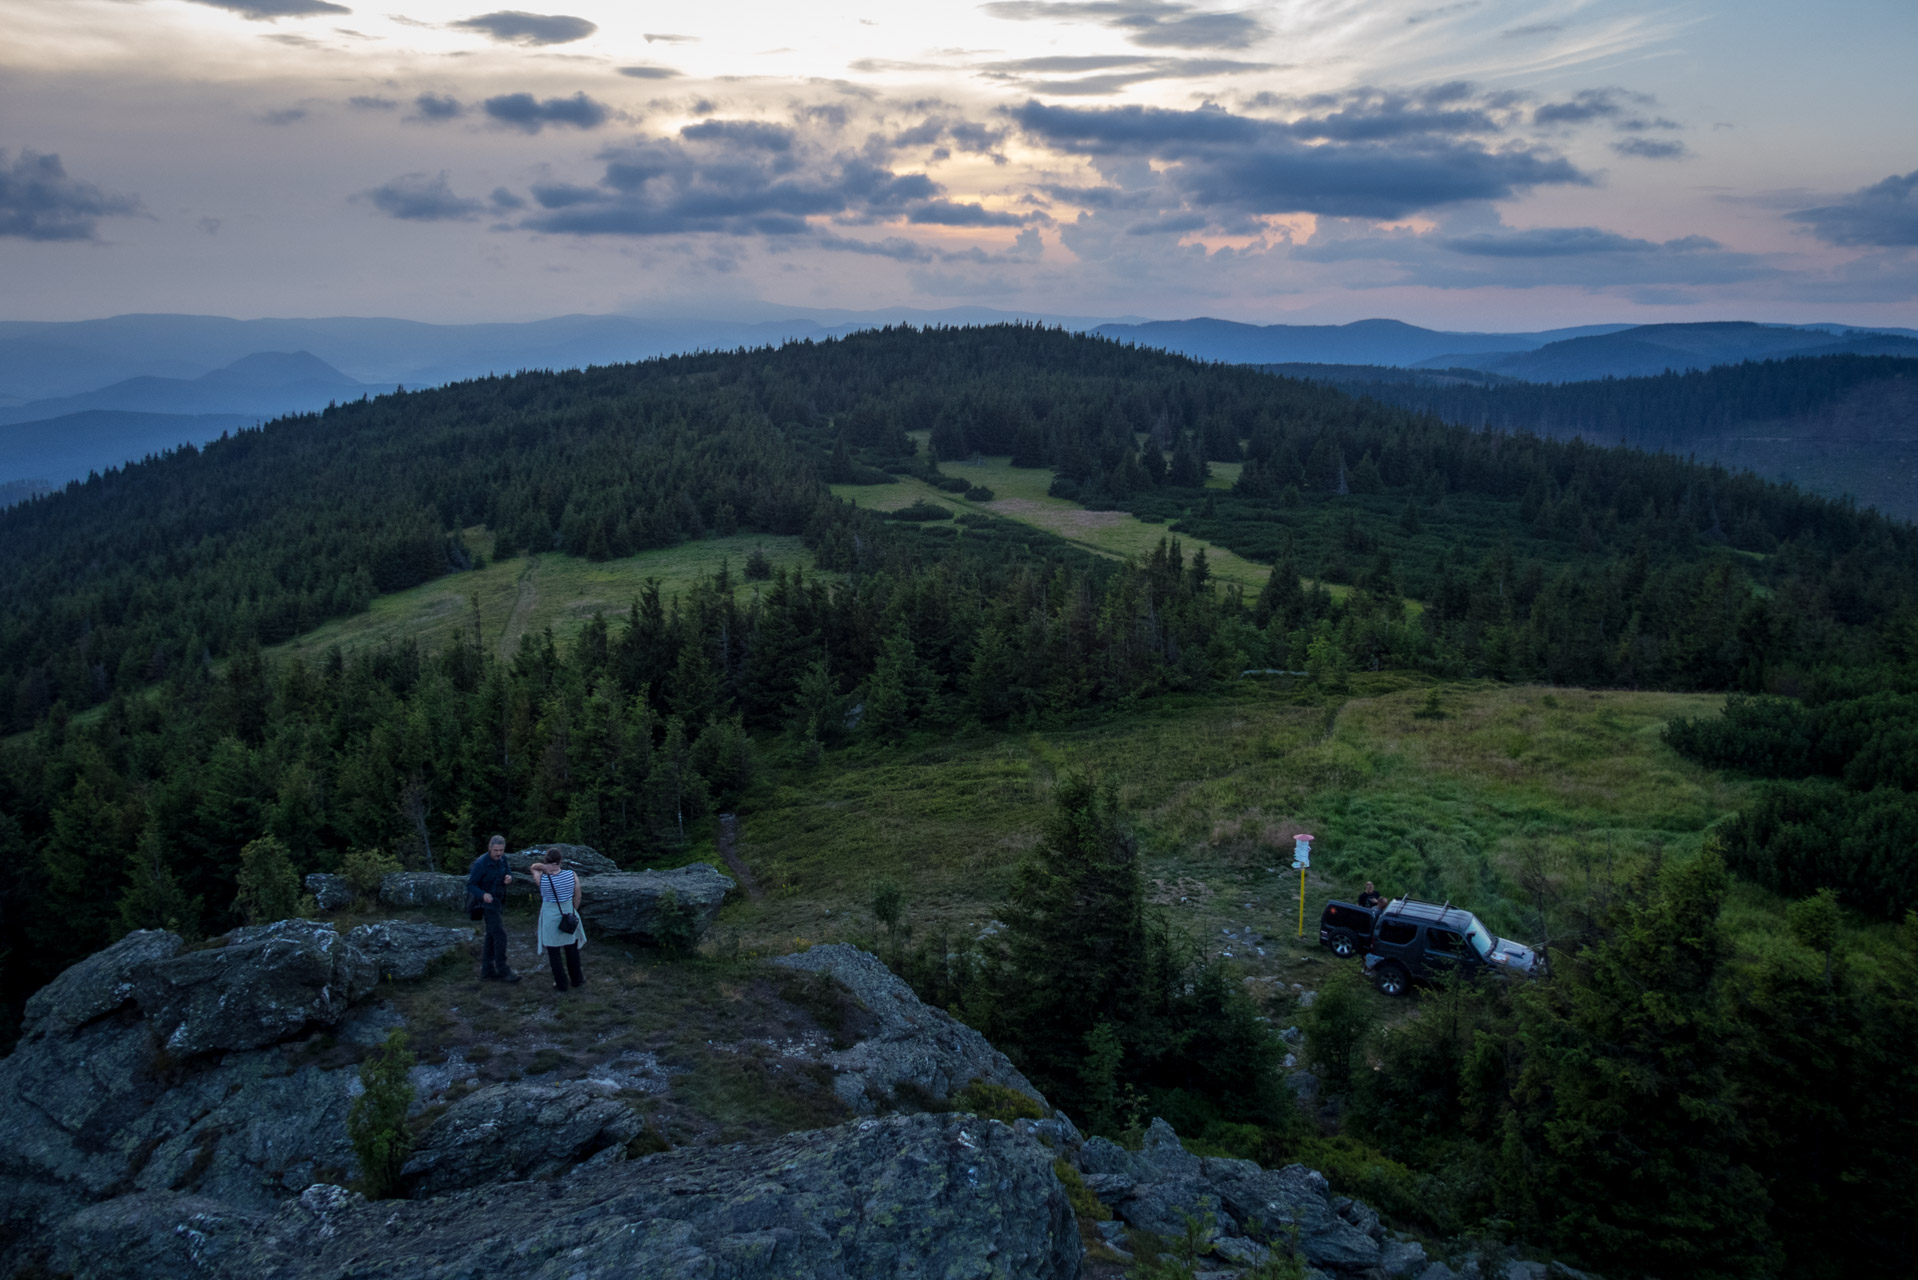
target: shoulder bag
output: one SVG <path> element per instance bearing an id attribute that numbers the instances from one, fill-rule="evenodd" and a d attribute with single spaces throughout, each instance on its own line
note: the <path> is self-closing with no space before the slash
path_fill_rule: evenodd
<path id="1" fill-rule="evenodd" d="M 557 927 L 562 934 L 571 935 L 576 932 L 578 925 L 578 918 L 569 908 L 571 904 L 561 904 L 556 889 L 553 885 L 554 877 L 549 875 L 542 878 L 542 882 L 545 887 L 552 888 L 554 904 L 559 907 L 561 912 Z"/>

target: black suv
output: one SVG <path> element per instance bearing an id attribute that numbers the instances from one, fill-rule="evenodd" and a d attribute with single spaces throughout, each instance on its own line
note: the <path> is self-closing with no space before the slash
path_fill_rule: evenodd
<path id="1" fill-rule="evenodd" d="M 1366 951 L 1372 940 L 1378 911 L 1345 901 L 1333 900 L 1326 905 L 1321 917 L 1319 935 L 1320 942 L 1337 956 L 1344 958 Z"/>
<path id="2" fill-rule="evenodd" d="M 1497 937 L 1470 912 L 1445 904 L 1433 904 L 1410 899 L 1395 899 L 1376 915 L 1372 934 L 1366 947 L 1365 968 L 1374 975 L 1379 990 L 1390 996 L 1403 996 L 1414 980 L 1428 980 L 1447 972 L 1476 973 L 1503 972 L 1532 977 L 1540 968 L 1540 959 L 1531 949 Z"/>

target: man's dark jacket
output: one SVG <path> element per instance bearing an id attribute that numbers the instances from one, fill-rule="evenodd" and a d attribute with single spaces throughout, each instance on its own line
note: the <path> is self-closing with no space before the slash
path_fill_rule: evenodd
<path id="1" fill-rule="evenodd" d="M 475 905 L 486 906 L 482 899 L 483 894 L 492 894 L 494 900 L 491 906 L 498 907 L 502 902 L 504 890 L 504 879 L 511 871 L 504 857 L 496 861 L 488 854 L 481 854 L 470 867 L 467 884 L 470 902 Z"/>

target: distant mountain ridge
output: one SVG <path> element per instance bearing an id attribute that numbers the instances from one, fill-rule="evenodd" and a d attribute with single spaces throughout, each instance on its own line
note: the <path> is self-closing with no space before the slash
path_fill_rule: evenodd
<path id="1" fill-rule="evenodd" d="M 391 390 L 393 386 L 367 384 L 350 377 L 304 350 L 295 352 L 257 352 L 192 379 L 146 376 L 134 377 L 76 395 L 38 400 L 0 409 L 0 425 L 39 421 L 86 411 L 110 410 L 157 414 L 222 414 L 267 417 L 320 408 L 332 401 Z"/>
<path id="2" fill-rule="evenodd" d="M 1793 328 L 1742 322 L 1642 325 L 1609 333 L 1576 336 L 1552 342 L 1527 352 L 1484 354 L 1464 349 L 1415 362 L 1415 368 L 1470 368 L 1533 382 L 1572 382 L 1614 377 L 1656 376 L 1667 371 L 1684 372 L 1749 361 L 1805 356 L 1864 355 L 1918 357 L 1918 333 L 1893 331 L 1848 330 L 1835 334 L 1825 328 Z"/>

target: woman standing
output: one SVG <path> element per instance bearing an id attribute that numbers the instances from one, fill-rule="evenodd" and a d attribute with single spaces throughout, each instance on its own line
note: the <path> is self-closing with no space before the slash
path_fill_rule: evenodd
<path id="1" fill-rule="evenodd" d="M 564 868 L 561 856 L 550 849 L 545 860 L 531 865 L 541 903 L 538 924 L 538 943 L 547 953 L 557 990 L 562 993 L 571 988 L 583 986 L 580 951 L 585 941 L 583 922 L 578 914 L 581 892 L 576 872 Z"/>

